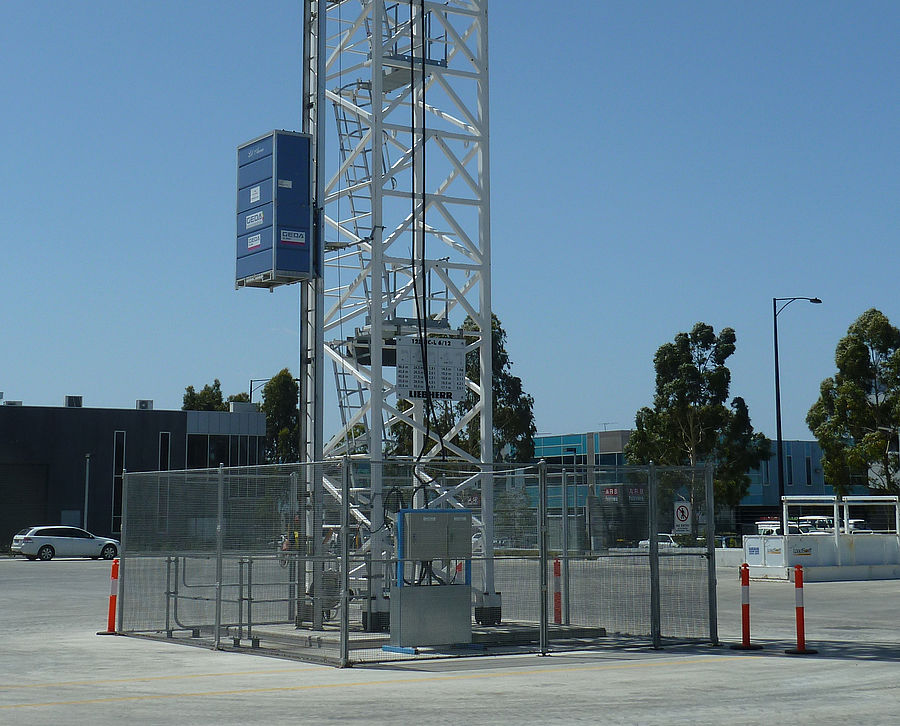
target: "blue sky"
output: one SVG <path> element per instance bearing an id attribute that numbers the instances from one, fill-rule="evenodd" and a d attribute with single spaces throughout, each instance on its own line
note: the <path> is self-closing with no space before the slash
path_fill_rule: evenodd
<path id="1" fill-rule="evenodd" d="M 555 433 L 630 427 L 636 410 L 652 400 L 655 349 L 699 320 L 737 330 L 731 394 L 745 397 L 755 427 L 774 437 L 772 296 L 819 296 L 823 306 L 795 303 L 779 316 L 784 437 L 810 438 L 804 419 L 823 378 L 834 373 L 834 346 L 858 314 L 875 306 L 900 326 L 898 230 L 900 226 L 900 5 L 892 2 L 598 2 L 495 0 L 490 4 L 493 306 L 508 332 L 513 369 L 534 396 L 538 430 Z M 0 28 L 0 135 L 4 145 L 0 207 L 2 256 L 0 391 L 29 405 L 60 405 L 66 394 L 83 394 L 86 406 L 132 407 L 136 398 L 153 398 L 156 408 L 180 408 L 184 388 L 220 379 L 227 394 L 287 367 L 297 370 L 297 288 L 233 290 L 235 146 L 268 130 L 299 126 L 300 2 L 208 2 L 52 2 L 4 3 Z"/>

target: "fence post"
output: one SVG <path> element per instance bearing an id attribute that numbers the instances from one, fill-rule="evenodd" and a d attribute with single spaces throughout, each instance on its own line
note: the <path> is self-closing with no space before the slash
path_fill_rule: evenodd
<path id="1" fill-rule="evenodd" d="M 657 649 L 661 647 L 660 587 L 659 571 L 658 524 L 658 497 L 657 474 L 655 465 L 651 461 L 648 467 L 649 501 L 648 523 L 649 527 L 649 556 L 651 596 L 650 606 L 652 647 Z"/>
<path id="2" fill-rule="evenodd" d="M 708 587 L 709 625 L 710 640 L 713 645 L 719 645 L 717 625 L 717 591 L 716 550 L 715 533 L 716 535 L 715 518 L 714 478 L 714 467 L 709 463 L 705 469 L 705 494 L 707 547 L 708 571 L 707 583 Z"/>
<path id="3" fill-rule="evenodd" d="M 126 568 L 125 563 L 126 559 L 125 555 L 128 530 L 127 522 L 128 510 L 128 499 L 129 477 L 127 470 L 123 468 L 123 481 L 122 510 L 120 524 L 120 544 L 119 561 L 120 559 L 118 578 L 119 582 L 118 589 L 119 594 L 117 600 L 117 632 L 124 632 L 124 609 L 127 602 L 124 591 L 124 585 L 126 573 Z"/>
<path id="4" fill-rule="evenodd" d="M 251 642 L 251 647 L 258 647 L 258 639 L 253 638 L 252 629 L 253 618 L 252 614 L 253 594 L 252 590 L 253 580 L 253 557 L 248 557 L 247 568 L 247 637 Z"/>
<path id="5" fill-rule="evenodd" d="M 342 495 L 341 518 L 341 594 L 340 643 L 340 667 L 346 667 L 350 664 L 349 653 L 349 617 L 350 595 L 349 560 L 349 538 L 350 466 L 351 462 L 349 456 L 344 456 L 342 462 Z"/>
<path id="6" fill-rule="evenodd" d="M 172 600 L 173 595 L 172 588 L 172 582 L 171 578 L 172 572 L 173 556 L 166 556 L 166 611 L 165 615 L 166 629 L 166 637 L 172 638 L 171 616 Z"/>
<path id="7" fill-rule="evenodd" d="M 244 627 L 243 623 L 244 601 L 244 569 L 245 561 L 244 557 L 238 557 L 238 589 L 237 612 L 238 629 L 237 636 L 233 641 L 235 647 L 239 647 L 243 638 Z"/>
<path id="8" fill-rule="evenodd" d="M 298 592 L 302 592 L 299 583 L 305 583 L 305 559 L 300 559 L 301 546 L 305 548 L 305 513 L 301 512 L 299 501 L 299 472 L 295 470 L 289 474 L 290 498 L 290 504 L 288 508 L 288 520 L 285 533 L 289 548 L 285 555 L 288 559 L 288 589 L 287 620 L 297 625 L 299 612 Z M 303 570 L 303 574 L 298 574 L 298 570 Z M 304 555 L 309 553 L 304 550 Z"/>
<path id="9" fill-rule="evenodd" d="M 791 654 L 817 654 L 817 650 L 806 648 L 805 641 L 805 623 L 804 610 L 803 587 L 803 569 L 801 565 L 796 565 L 794 573 L 795 575 L 795 614 L 797 646 L 793 649 L 786 649 L 784 653 Z M 837 520 L 835 520 L 835 527 L 837 527 Z"/>
<path id="10" fill-rule="evenodd" d="M 324 511 L 323 464 L 320 460 L 312 463 L 313 478 L 312 483 L 312 530 L 311 534 L 313 547 L 312 580 L 312 627 L 316 630 L 322 630 L 324 625 L 323 593 L 324 551 L 323 533 Z M 303 598 L 303 591 L 299 595 Z"/>
<path id="11" fill-rule="evenodd" d="M 543 657 L 548 651 L 548 580 L 547 523 L 547 468 L 546 461 L 542 459 L 539 464 L 539 558 L 540 580 L 540 622 L 539 631 L 540 653 Z"/>
<path id="12" fill-rule="evenodd" d="M 563 552 L 562 561 L 562 612 L 563 618 L 562 622 L 569 625 L 570 619 L 569 597 L 570 593 L 569 564 L 569 539 L 568 478 L 568 472 L 564 470 L 562 476 L 562 505 L 561 510 L 562 518 L 562 548 Z"/>
<path id="13" fill-rule="evenodd" d="M 220 643 L 222 612 L 223 549 L 224 525 L 224 465 L 220 463 L 218 469 L 217 521 L 216 530 L 216 572 L 215 595 L 215 616 L 214 649 L 219 649 Z"/>

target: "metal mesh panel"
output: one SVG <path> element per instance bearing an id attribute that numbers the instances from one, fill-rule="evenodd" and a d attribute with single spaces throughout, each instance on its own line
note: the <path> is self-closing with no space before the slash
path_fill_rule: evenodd
<path id="1" fill-rule="evenodd" d="M 379 462 L 358 458 L 319 463 L 126 474 L 119 631 L 196 642 L 220 648 L 245 648 L 338 664 L 434 657 L 450 652 L 439 648 L 391 648 L 390 591 L 397 582 L 397 511 L 410 508 L 469 509 L 474 514 L 471 559 L 406 563 L 403 569 L 406 586 L 458 584 L 470 573 L 474 606 L 485 587 L 502 596 L 502 621 L 498 626 L 473 624 L 474 652 L 490 652 L 491 646 L 549 647 L 546 631 L 557 648 L 574 639 L 596 639 L 604 632 L 637 637 L 708 638 L 709 599 L 703 528 L 678 542 L 695 547 L 660 548 L 656 570 L 648 541 L 650 522 L 659 522 L 659 532 L 670 532 L 674 505 L 693 499 L 696 516 L 704 513 L 704 479 L 696 471 L 585 467 L 543 472 L 537 467 L 479 466 L 444 462 L 423 465 L 408 461 Z M 493 522 L 485 517 L 485 487 L 493 493 Z M 382 479 L 380 508 L 373 496 L 372 481 Z M 659 601 L 659 625 L 654 627 L 654 592 Z M 546 498 L 546 520 L 539 518 L 541 496 Z"/>
<path id="2" fill-rule="evenodd" d="M 670 534 L 675 546 L 668 546 L 668 542 L 659 539 L 660 633 L 663 638 L 707 638 L 711 636 L 709 617 L 709 556 L 715 554 L 707 546 L 707 529 L 714 537 L 714 522 L 707 519 L 707 486 L 712 484 L 704 468 L 660 467 L 655 469 L 657 485 L 657 533 Z"/>

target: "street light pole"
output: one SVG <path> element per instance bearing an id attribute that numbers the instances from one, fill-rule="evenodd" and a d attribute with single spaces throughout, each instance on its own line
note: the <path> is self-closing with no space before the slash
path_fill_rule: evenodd
<path id="1" fill-rule="evenodd" d="M 774 361 L 775 394 L 776 414 L 776 441 L 778 487 L 778 506 L 781 507 L 784 494 L 784 474 L 780 390 L 779 367 L 778 338 L 777 317 L 789 304 L 797 300 L 805 300 L 814 304 L 821 304 L 821 300 L 816 297 L 792 297 L 788 298 L 773 298 Z M 783 522 L 783 533 L 787 535 L 787 523 Z M 778 303 L 783 303 L 780 307 Z"/>

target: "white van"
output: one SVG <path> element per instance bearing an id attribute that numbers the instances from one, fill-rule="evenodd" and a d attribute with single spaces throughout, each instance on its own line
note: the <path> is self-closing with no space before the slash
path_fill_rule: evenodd
<path id="1" fill-rule="evenodd" d="M 762 535 L 770 535 L 777 536 L 781 535 L 781 521 L 770 520 L 756 522 L 757 530 L 757 534 Z M 808 533 L 808 528 L 804 525 L 799 524 L 791 520 L 788 524 L 788 533 L 792 535 L 803 534 Z"/>

